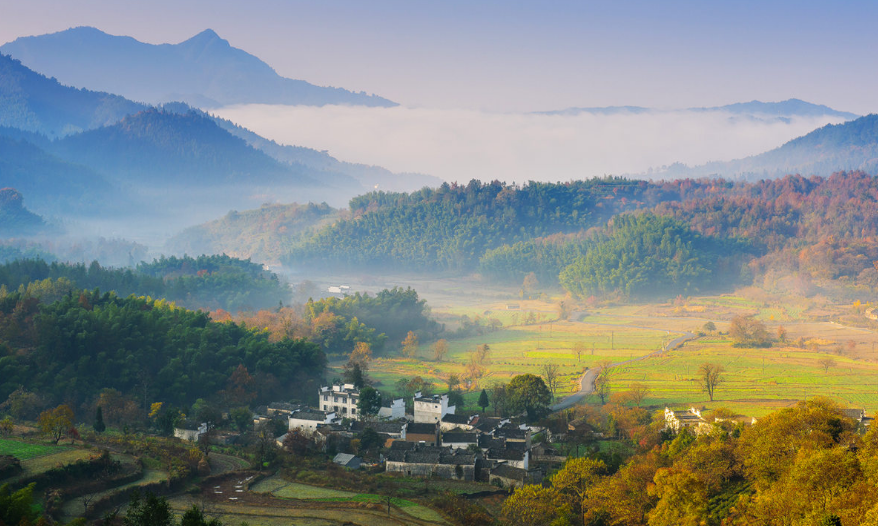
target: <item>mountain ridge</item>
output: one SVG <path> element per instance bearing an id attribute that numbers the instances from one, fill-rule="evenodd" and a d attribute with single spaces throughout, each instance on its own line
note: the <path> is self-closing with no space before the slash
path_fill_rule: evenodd
<path id="1" fill-rule="evenodd" d="M 336 104 L 388 107 L 398 105 L 381 97 L 334 87 L 320 87 L 301 80 L 282 77 L 274 69 L 254 55 L 233 46 L 209 28 L 178 44 L 152 44 L 141 42 L 129 36 L 111 35 L 91 26 L 81 26 L 54 33 L 20 38 L 2 45 L 0 50 L 29 64 L 34 70 L 58 78 L 62 83 L 118 94 L 130 99 L 156 104 L 180 100 L 199 107 L 215 107 L 224 105 L 252 103 L 320 106 Z"/>

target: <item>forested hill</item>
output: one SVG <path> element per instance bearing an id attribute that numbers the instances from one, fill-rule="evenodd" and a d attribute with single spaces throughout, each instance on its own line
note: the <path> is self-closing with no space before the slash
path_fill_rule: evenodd
<path id="1" fill-rule="evenodd" d="M 208 29 L 181 43 L 156 45 L 140 42 L 130 37 L 110 35 L 92 27 L 75 27 L 58 33 L 19 38 L 2 46 L 0 50 L 24 61 L 40 72 L 56 77 L 66 84 L 108 91 L 153 104 L 182 100 L 201 107 L 215 107 L 223 105 L 253 103 L 303 105 L 342 104 L 372 106 L 395 106 L 393 102 L 377 96 L 338 88 L 317 86 L 304 81 L 281 77 L 267 64 L 256 57 L 232 46 L 213 31 Z"/>
<path id="2" fill-rule="evenodd" d="M 50 137 L 56 137 L 113 123 L 129 114 L 144 110 L 146 106 L 112 94 L 72 88 L 62 85 L 53 78 L 48 78 L 27 68 L 20 61 L 0 53 L 0 125 L 44 134 Z"/>
<path id="3" fill-rule="evenodd" d="M 59 139 L 52 144 L 51 152 L 65 159 L 93 167 L 105 174 L 122 179 L 136 180 L 148 177 L 149 183 L 196 184 L 212 184 L 235 183 L 263 184 L 267 183 L 312 186 L 322 186 L 320 183 L 293 167 L 283 165 L 220 128 L 210 119 L 194 112 L 184 115 L 152 109 L 129 116 L 116 124 Z"/>
<path id="4" fill-rule="evenodd" d="M 375 192 L 355 198 L 349 203 L 354 219 L 341 221 L 323 229 L 301 246 L 293 250 L 286 260 L 288 264 L 344 268 L 473 269 L 486 250 L 521 240 L 561 232 L 573 232 L 603 223 L 614 214 L 664 197 L 655 185 L 615 178 L 606 178 L 558 184 L 532 182 L 520 187 L 497 182 L 483 183 L 474 180 L 465 186 L 444 184 L 437 189 L 425 189 L 410 194 Z"/>
<path id="5" fill-rule="evenodd" d="M 788 174 L 828 176 L 838 171 L 862 171 L 873 174 L 878 173 L 878 115 L 871 114 L 842 124 L 829 124 L 806 135 L 792 140 L 778 148 L 758 155 L 727 162 L 715 162 L 693 167 L 676 164 L 654 175 L 671 178 L 719 177 L 734 178 L 742 177 L 751 180 L 779 177 Z"/>
<path id="6" fill-rule="evenodd" d="M 50 230 L 48 226 L 41 217 L 27 210 L 23 205 L 23 197 L 20 192 L 12 188 L 0 188 L 0 236 L 7 237 L 17 237 L 33 235 Z"/>

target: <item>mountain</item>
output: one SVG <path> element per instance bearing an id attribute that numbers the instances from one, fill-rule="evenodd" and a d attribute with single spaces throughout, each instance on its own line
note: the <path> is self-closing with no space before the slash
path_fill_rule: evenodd
<path id="1" fill-rule="evenodd" d="M 44 134 L 50 137 L 60 136 L 113 123 L 128 114 L 144 110 L 145 106 L 108 93 L 69 88 L 26 67 L 19 61 L 0 53 L 0 126 L 11 127 Z"/>
<path id="2" fill-rule="evenodd" d="M 745 178 L 749 179 L 774 178 L 789 174 L 814 175 L 827 176 L 835 172 L 857 170 L 873 174 L 878 173 L 878 115 L 872 114 L 840 124 L 830 124 L 788 142 L 780 147 L 761 154 L 727 162 L 714 162 L 699 166 L 689 167 L 679 163 L 651 173 L 650 177 L 677 178 L 693 178 L 715 176 L 727 178 Z"/>
<path id="3" fill-rule="evenodd" d="M 0 47 L 1 51 L 27 63 L 35 70 L 59 79 L 62 83 L 120 94 L 128 98 L 153 104 L 181 100 L 200 107 L 215 107 L 233 104 L 253 103 L 319 106 L 337 104 L 387 107 L 397 105 L 386 99 L 361 92 L 357 93 L 340 88 L 316 86 L 304 81 L 281 77 L 267 64 L 256 57 L 232 46 L 213 31 L 208 29 L 181 43 L 156 45 L 140 42 L 131 37 L 110 35 L 92 27 L 76 27 L 57 33 L 19 38 Z"/>
<path id="4" fill-rule="evenodd" d="M 51 230 L 41 217 L 24 208 L 22 194 L 13 188 L 0 188 L 0 237 L 18 237 L 36 234 Z"/>
<path id="5" fill-rule="evenodd" d="M 797 99 L 791 99 L 780 102 L 763 102 L 755 100 L 750 102 L 733 104 L 722 106 L 667 110 L 662 110 L 637 106 L 581 107 L 573 107 L 560 110 L 535 112 L 542 115 L 556 115 L 573 116 L 582 114 L 605 115 L 632 114 L 640 114 L 656 112 L 723 112 L 738 116 L 748 117 L 763 120 L 784 120 L 796 117 L 809 117 L 826 116 L 840 118 L 847 120 L 857 119 L 858 115 L 851 113 L 836 110 L 827 106 L 814 104 Z"/>

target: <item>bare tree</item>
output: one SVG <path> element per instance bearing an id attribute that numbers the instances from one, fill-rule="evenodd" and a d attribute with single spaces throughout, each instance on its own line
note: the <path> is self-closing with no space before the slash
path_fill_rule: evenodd
<path id="1" fill-rule="evenodd" d="M 491 349 L 488 344 L 482 344 L 478 345 L 476 350 L 475 355 L 480 365 L 486 365 L 490 364 L 490 353 Z"/>
<path id="2" fill-rule="evenodd" d="M 608 376 L 599 375 L 595 380 L 594 384 L 595 386 L 595 392 L 599 397 L 601 401 L 601 404 L 605 404 L 611 393 L 611 388 L 609 378 Z"/>
<path id="3" fill-rule="evenodd" d="M 834 359 L 830 357 L 826 357 L 817 361 L 823 369 L 825 373 L 828 373 L 828 369 L 837 365 Z"/>
<path id="4" fill-rule="evenodd" d="M 705 363 L 701 364 L 698 372 L 700 381 L 703 389 L 708 393 L 710 401 L 714 400 L 715 389 L 723 382 L 724 378 L 722 374 L 725 370 L 721 364 Z"/>
<path id="5" fill-rule="evenodd" d="M 630 387 L 629 396 L 631 401 L 635 403 L 639 407 L 642 402 L 650 393 L 650 389 L 645 385 L 641 383 L 633 383 Z"/>
<path id="6" fill-rule="evenodd" d="M 578 341 L 574 343 L 572 349 L 572 353 L 577 357 L 577 363 L 581 362 L 581 356 L 585 351 L 586 347 L 584 341 Z"/>
<path id="7" fill-rule="evenodd" d="M 434 358 L 435 361 L 442 361 L 449 352 L 449 347 L 448 343 L 446 339 L 440 339 L 433 344 Z"/>
<path id="8" fill-rule="evenodd" d="M 550 362 L 542 365 L 541 372 L 544 380 L 552 395 L 554 401 L 560 375 L 558 365 Z"/>

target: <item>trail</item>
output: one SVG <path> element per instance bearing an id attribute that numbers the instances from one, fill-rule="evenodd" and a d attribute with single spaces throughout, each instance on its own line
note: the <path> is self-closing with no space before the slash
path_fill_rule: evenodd
<path id="1" fill-rule="evenodd" d="M 553 411 L 558 411 L 572 407 L 581 401 L 588 395 L 593 393 L 595 388 L 594 383 L 597 376 L 600 372 L 602 368 L 594 368 L 586 371 L 580 379 L 580 389 L 575 393 L 566 397 L 549 408 Z M 670 341 L 665 348 L 657 350 L 651 353 L 635 358 L 613 363 L 608 367 L 614 367 L 646 359 L 651 357 L 676 348 L 697 336 L 693 333 L 687 331 L 680 336 Z M 579 319 L 579 323 L 584 323 L 592 325 L 597 325 L 617 327 L 627 327 L 654 330 L 667 330 L 651 327 L 640 327 L 629 325 L 612 324 L 602 323 L 589 323 L 581 320 L 588 313 L 582 312 L 576 312 L 575 315 Z M 667 332 L 671 332 L 678 333 L 678 331 L 672 331 L 668 330 Z"/>

